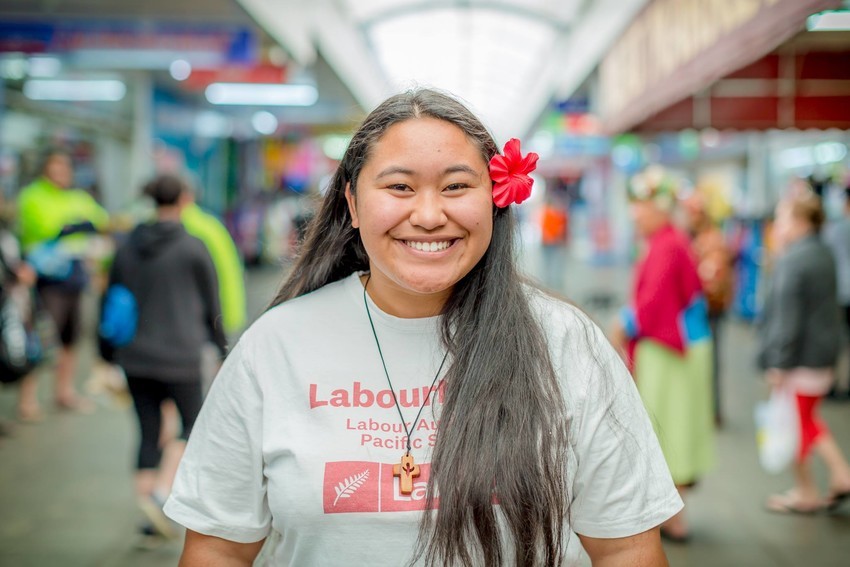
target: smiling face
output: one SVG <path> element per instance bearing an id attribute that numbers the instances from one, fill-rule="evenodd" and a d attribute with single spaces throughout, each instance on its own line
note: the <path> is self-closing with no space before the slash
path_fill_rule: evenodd
<path id="1" fill-rule="evenodd" d="M 493 229 L 492 187 L 487 164 L 476 146 L 461 129 L 451 123 L 433 118 L 416 118 L 397 123 L 390 127 L 373 147 L 356 181 L 356 195 L 352 195 L 349 187 L 345 190 L 353 226 L 358 229 L 369 260 L 371 276 L 368 291 L 378 306 L 389 313 L 403 317 L 420 317 L 439 313 L 453 286 L 472 270 L 489 247 Z"/>

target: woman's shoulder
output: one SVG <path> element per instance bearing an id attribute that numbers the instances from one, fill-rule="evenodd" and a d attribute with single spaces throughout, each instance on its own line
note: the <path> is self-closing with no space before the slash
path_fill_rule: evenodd
<path id="1" fill-rule="evenodd" d="M 550 294 L 536 287 L 528 286 L 527 293 L 532 312 L 539 323 L 548 342 L 555 356 L 568 355 L 573 361 L 578 362 L 586 357 L 595 358 L 600 351 L 610 347 L 610 343 L 597 323 L 584 311 L 567 300 Z"/>
<path id="2" fill-rule="evenodd" d="M 532 311 L 545 330 L 549 328 L 567 331 L 585 329 L 595 325 L 590 316 L 568 300 L 552 294 L 531 284 L 526 284 L 525 289 Z"/>

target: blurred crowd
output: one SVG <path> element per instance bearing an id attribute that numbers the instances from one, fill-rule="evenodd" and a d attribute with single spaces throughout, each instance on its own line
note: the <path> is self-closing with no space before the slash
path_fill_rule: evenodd
<path id="1" fill-rule="evenodd" d="M 129 395 L 138 420 L 139 442 L 135 481 L 137 502 L 148 520 L 140 527 L 141 534 L 152 537 L 175 536 L 160 508 L 168 494 L 184 446 L 202 404 L 204 384 L 208 385 L 226 351 L 226 336 L 236 334 L 245 324 L 246 315 L 243 265 L 233 240 L 223 224 L 195 203 L 194 192 L 184 179 L 173 175 L 158 175 L 142 188 L 142 197 L 152 203 L 152 213 L 134 221 L 111 216 L 88 192 L 73 187 L 74 173 L 71 156 L 62 148 L 49 148 L 43 154 L 37 179 L 20 190 L 16 203 L 7 205 L 0 234 L 0 314 L 0 380 L 18 391 L 15 419 L 22 423 L 39 423 L 47 417 L 42 400 L 50 399 L 57 412 L 93 413 L 97 406 L 78 390 L 80 342 L 95 339 L 100 356 L 93 369 L 113 392 Z M 84 295 L 88 290 L 100 300 L 95 337 L 84 337 Z M 52 376 L 51 395 L 39 394 L 45 374 Z M 1 432 L 11 434 L 10 416 L 5 416 Z"/>
<path id="2" fill-rule="evenodd" d="M 628 301 L 613 328 L 611 336 L 631 368 L 646 408 L 651 416 L 674 480 L 682 496 L 710 471 L 715 460 L 714 431 L 724 423 L 724 409 L 721 405 L 721 340 L 725 320 L 733 301 L 736 253 L 706 208 L 706 196 L 658 166 L 651 166 L 631 178 L 628 189 L 631 216 L 641 244 Z M 758 350 L 754 357 L 771 391 L 769 404 L 764 406 L 780 418 L 758 424 L 760 459 L 770 473 L 790 468 L 794 485 L 787 491 L 767 497 L 765 507 L 768 511 L 783 514 L 807 514 L 838 509 L 850 494 L 850 466 L 817 409 L 824 396 L 842 397 L 837 387 L 835 370 L 841 353 L 847 347 L 850 268 L 850 187 L 845 188 L 845 215 L 826 226 L 822 196 L 809 184 L 796 178 L 778 200 L 769 230 L 771 246 L 762 263 L 765 289 L 757 322 Z M 662 526 L 662 535 L 674 542 L 686 542 L 691 534 L 684 510 Z M 817 486 L 810 462 L 815 454 L 823 460 L 829 473 L 825 490 Z M 787 457 L 778 462 L 773 457 L 778 449 Z"/>

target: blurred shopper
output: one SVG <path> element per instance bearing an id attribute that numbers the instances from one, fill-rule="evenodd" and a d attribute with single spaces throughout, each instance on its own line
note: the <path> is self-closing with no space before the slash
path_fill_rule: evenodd
<path id="1" fill-rule="evenodd" d="M 824 216 L 820 199 L 811 192 L 796 191 L 777 204 L 774 235 L 779 254 L 774 267 L 759 329 L 761 341 L 759 361 L 771 386 L 791 388 L 795 394 L 799 416 L 800 434 L 798 455 L 794 467 L 795 486 L 785 493 L 773 495 L 767 500 L 767 509 L 781 513 L 811 513 L 826 507 L 837 506 L 850 495 L 850 466 L 817 410 L 820 400 L 828 391 L 834 379 L 833 370 L 840 349 L 841 325 L 837 300 L 835 263 L 829 250 L 821 241 L 818 235 Z M 829 471 L 829 492 L 826 498 L 822 498 L 811 470 L 809 457 L 813 451 L 823 459 Z"/>
<path id="2" fill-rule="evenodd" d="M 353 136 L 294 265 L 270 309 L 244 333 L 215 380 L 191 438 L 165 510 L 188 528 L 181 565 L 251 565 L 267 536 L 271 538 L 269 565 L 452 565 L 463 564 L 574 565 L 582 543 L 596 565 L 667 566 L 656 526 L 682 507 L 632 380 L 601 332 L 578 310 L 525 284 L 515 263 L 514 204 L 529 197 L 537 155 L 521 155 L 518 139 L 509 141 L 502 156 L 485 127 L 458 101 L 429 89 L 393 96 L 372 112 Z"/>
<path id="3" fill-rule="evenodd" d="M 541 240 L 543 256 L 543 283 L 550 289 L 558 293 L 565 293 L 564 280 L 567 264 L 566 259 L 568 239 L 569 220 L 567 208 L 548 194 L 540 213 Z"/>
<path id="4" fill-rule="evenodd" d="M 241 330 L 246 321 L 246 296 L 243 264 L 234 241 L 226 227 L 213 215 L 203 210 L 195 201 L 195 192 L 189 188 L 187 202 L 181 213 L 181 220 L 186 232 L 204 242 L 214 264 L 217 277 L 222 317 L 221 323 L 226 336 L 233 336 Z M 202 351 L 201 375 L 202 379 L 202 392 L 207 393 L 218 367 L 217 354 L 214 348 Z M 178 412 L 172 400 L 166 400 L 163 404 L 163 436 L 166 437 L 178 431 Z"/>
<path id="5" fill-rule="evenodd" d="M 41 301 L 55 323 L 61 346 L 57 361 L 54 400 L 58 409 L 92 411 L 93 403 L 76 393 L 75 382 L 77 366 L 76 346 L 80 336 L 82 293 L 89 281 L 85 259 L 88 242 L 84 233 L 90 233 L 105 229 L 109 219 L 108 214 L 86 191 L 71 188 L 74 176 L 71 157 L 62 149 L 48 149 L 43 158 L 40 177 L 21 191 L 18 202 L 20 238 L 25 253 L 31 257 L 38 273 L 37 288 Z M 38 420 L 42 415 L 34 377 L 22 383 L 18 414 L 25 420 Z M 35 262 L 36 256 L 44 261 Z"/>
<path id="6" fill-rule="evenodd" d="M 850 184 L 844 189 L 844 204 L 842 217 L 828 224 L 824 230 L 823 239 L 832 251 L 835 260 L 837 271 L 837 280 L 838 300 L 841 307 L 845 329 L 845 337 L 850 337 Z M 836 377 L 835 383 L 828 393 L 829 397 L 840 397 L 837 387 L 838 377 Z M 850 397 L 850 392 L 844 392 L 845 397 Z"/>
<path id="7" fill-rule="evenodd" d="M 173 526 L 162 513 L 162 505 L 168 496 L 187 439 L 200 409 L 202 400 L 200 366 L 202 348 L 207 341 L 214 341 L 223 357 L 225 350 L 225 338 L 222 327 L 215 268 L 204 244 L 188 234 L 180 222 L 183 208 L 192 201 L 184 181 L 176 177 L 166 175 L 155 178 L 144 190 L 156 202 L 156 221 L 138 226 L 118 249 L 110 274 L 109 285 L 122 284 L 130 290 L 137 303 L 139 316 L 136 332 L 131 343 L 115 352 L 114 359 L 125 371 L 141 432 L 137 462 L 136 491 L 140 506 L 161 535 L 174 536 Z M 165 399 L 174 400 L 182 421 L 182 432 L 178 439 L 170 440 L 162 450 L 159 445 L 161 422 L 160 406 Z"/>
<path id="8" fill-rule="evenodd" d="M 236 333 L 244 326 L 246 318 L 246 299 L 243 264 L 233 239 L 224 225 L 214 216 L 208 213 L 198 206 L 194 199 L 194 193 L 190 192 L 190 201 L 184 208 L 181 215 L 182 223 L 189 234 L 201 240 L 206 246 L 214 264 L 218 280 L 223 327 L 227 335 Z"/>
<path id="9" fill-rule="evenodd" d="M 713 356 L 712 375 L 715 424 L 721 426 L 723 421 L 720 375 L 720 341 L 722 322 L 733 300 L 733 256 L 721 230 L 716 226 L 708 212 L 704 195 L 698 190 L 685 198 L 682 202 L 686 227 L 697 262 L 697 269 L 707 304 L 709 321 L 712 336 Z"/>
<path id="10" fill-rule="evenodd" d="M 9 227 L 12 212 L 0 195 L 0 353 L 0 385 L 19 385 L 24 382 L 31 384 L 35 379 L 31 374 L 41 355 L 41 347 L 39 343 L 31 344 L 31 332 L 34 322 L 34 306 L 32 290 L 36 280 L 36 273 L 23 259 L 18 239 Z M 0 417 L 0 436 L 7 435 L 11 430 L 12 425 Z"/>
<path id="11" fill-rule="evenodd" d="M 676 201 L 676 181 L 660 167 L 651 166 L 631 180 L 629 190 L 631 213 L 637 232 L 645 241 L 646 248 L 637 264 L 630 304 L 622 312 L 616 335 L 621 345 L 628 350 L 639 392 L 652 419 L 673 479 L 683 497 L 687 489 L 696 483 L 713 462 L 713 434 L 711 377 L 712 349 L 706 304 L 696 266 L 687 237 L 672 225 L 670 216 Z M 675 541 L 685 541 L 689 536 L 689 530 L 683 510 L 662 526 L 662 536 Z"/>

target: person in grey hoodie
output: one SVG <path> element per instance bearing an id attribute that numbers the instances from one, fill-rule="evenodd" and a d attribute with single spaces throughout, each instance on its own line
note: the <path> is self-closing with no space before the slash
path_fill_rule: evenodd
<path id="1" fill-rule="evenodd" d="M 123 284 L 133 293 L 138 309 L 138 322 L 132 342 L 114 351 L 113 360 L 124 370 L 139 422 L 141 436 L 137 458 L 136 492 L 139 505 L 159 534 L 175 537 L 173 525 L 162 513 L 162 506 L 170 492 L 172 482 L 184 448 L 202 403 L 201 360 L 202 347 L 211 340 L 223 356 L 226 350 L 215 269 L 204 243 L 186 232 L 180 220 L 181 211 L 191 200 L 187 185 L 177 176 L 160 175 L 146 185 L 145 192 L 156 204 L 156 221 L 137 226 L 117 251 L 110 273 L 110 284 Z M 182 421 L 182 434 L 160 449 L 161 403 L 169 399 L 174 401 Z"/>
<path id="2" fill-rule="evenodd" d="M 777 206 L 774 233 L 779 253 L 774 268 L 760 323 L 760 364 L 773 388 L 789 388 L 794 396 L 798 413 L 799 445 L 794 466 L 795 486 L 787 492 L 771 496 L 767 502 L 768 510 L 779 513 L 812 513 L 824 508 L 835 509 L 850 496 L 850 465 L 817 410 L 819 403 L 833 383 L 833 366 L 839 353 L 841 332 L 836 286 L 836 268 L 832 255 L 818 234 L 824 219 L 820 198 L 807 189 L 801 189 L 782 200 Z M 821 497 L 810 464 L 812 453 L 823 459 L 829 472 L 829 490 L 826 498 Z"/>

